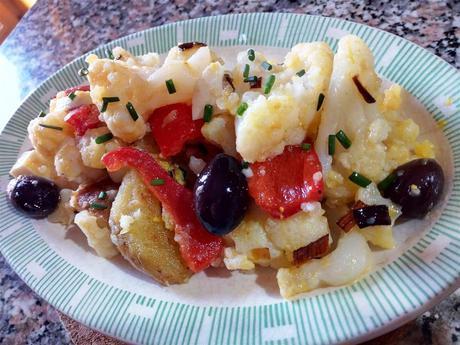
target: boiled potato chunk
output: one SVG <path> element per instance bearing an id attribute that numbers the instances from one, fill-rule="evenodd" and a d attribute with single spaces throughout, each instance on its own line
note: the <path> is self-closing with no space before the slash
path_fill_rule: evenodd
<path id="1" fill-rule="evenodd" d="M 109 221 L 112 233 L 112 240 L 117 246 L 122 255 L 135 267 L 151 276 L 158 281 L 166 285 L 186 282 L 192 274 L 184 263 L 180 254 L 178 245 L 174 240 L 174 232 L 166 228 L 162 218 L 162 210 L 160 202 L 153 196 L 135 171 L 130 171 L 124 177 L 116 198 L 113 203 Z"/>

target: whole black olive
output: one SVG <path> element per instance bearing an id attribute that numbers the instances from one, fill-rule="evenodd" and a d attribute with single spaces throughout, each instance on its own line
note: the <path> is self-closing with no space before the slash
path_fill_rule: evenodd
<path id="1" fill-rule="evenodd" d="M 214 157 L 202 171 L 199 176 L 195 184 L 194 191 L 194 206 L 196 214 L 203 225 L 208 231 L 216 235 L 224 235 L 230 232 L 239 225 L 243 218 L 248 207 L 249 201 L 248 187 L 246 178 L 241 171 L 242 167 L 239 161 L 229 155 L 223 154 L 219 154 Z"/>
<path id="2" fill-rule="evenodd" d="M 383 196 L 389 198 L 394 202 L 402 207 L 402 215 L 409 218 L 423 218 L 439 201 L 443 191 L 444 185 L 444 175 L 441 167 L 434 159 L 416 159 L 400 166 L 393 172 L 392 182 L 387 186 L 383 192 Z"/>
<path id="3" fill-rule="evenodd" d="M 16 179 L 11 181 L 8 186 L 8 195 L 14 207 L 29 217 L 37 219 L 45 218 L 53 212 L 57 208 L 60 198 L 59 188 L 52 181 L 36 176 L 20 176 Z"/>

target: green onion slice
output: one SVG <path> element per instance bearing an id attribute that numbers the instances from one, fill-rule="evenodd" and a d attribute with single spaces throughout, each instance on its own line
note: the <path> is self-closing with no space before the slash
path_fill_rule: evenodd
<path id="1" fill-rule="evenodd" d="M 126 107 L 130 115 L 135 122 L 139 117 L 139 116 L 136 111 L 134 107 L 131 102 L 127 102 Z"/>
<path id="2" fill-rule="evenodd" d="M 304 69 L 301 70 L 296 73 L 297 76 L 301 77 L 306 73 Z"/>
<path id="3" fill-rule="evenodd" d="M 368 185 L 372 183 L 372 181 L 357 172 L 353 172 L 349 177 L 349 181 L 350 180 L 359 186 L 364 188 L 368 186 Z"/>
<path id="4" fill-rule="evenodd" d="M 103 210 L 108 208 L 108 206 L 98 203 L 94 202 L 92 203 L 90 203 L 90 207 L 94 209 Z"/>
<path id="5" fill-rule="evenodd" d="M 206 104 L 204 108 L 204 113 L 203 118 L 204 122 L 210 122 L 212 117 L 213 111 L 213 106 L 209 104 Z"/>
<path id="6" fill-rule="evenodd" d="M 102 191 L 99 193 L 97 198 L 101 200 L 105 199 L 107 197 L 107 193 L 104 191 Z"/>
<path id="7" fill-rule="evenodd" d="M 242 164 L 242 168 L 244 169 L 248 169 L 249 167 L 249 162 L 245 161 L 243 161 Z"/>
<path id="8" fill-rule="evenodd" d="M 43 111 L 39 111 L 41 112 L 38 114 L 38 117 L 45 117 L 46 115 L 47 114 Z"/>
<path id="9" fill-rule="evenodd" d="M 79 76 L 83 77 L 87 75 L 88 75 L 89 71 L 86 67 L 81 68 L 78 72 Z"/>
<path id="10" fill-rule="evenodd" d="M 345 149 L 348 149 L 351 145 L 351 141 L 348 137 L 343 130 L 339 130 L 336 134 L 336 137 L 337 139 Z"/>
<path id="11" fill-rule="evenodd" d="M 272 68 L 273 66 L 269 63 L 267 61 L 263 61 L 261 65 L 262 67 L 263 68 L 269 71 L 273 69 Z"/>
<path id="12" fill-rule="evenodd" d="M 110 49 L 106 49 L 106 54 L 109 59 L 114 60 L 114 56 L 112 50 Z"/>
<path id="13" fill-rule="evenodd" d="M 250 68 L 249 64 L 245 64 L 244 70 L 243 73 L 243 78 L 247 78 L 249 75 Z"/>
<path id="14" fill-rule="evenodd" d="M 111 133 L 107 133 L 105 134 L 100 136 L 95 139 L 96 144 L 101 144 L 110 140 L 113 138 L 113 134 Z"/>
<path id="15" fill-rule="evenodd" d="M 395 173 L 391 173 L 384 179 L 380 182 L 379 182 L 377 186 L 380 191 L 384 191 L 395 181 L 397 177 Z"/>
<path id="16" fill-rule="evenodd" d="M 72 92 L 68 95 L 68 99 L 69 98 L 72 100 L 74 100 L 76 96 L 75 92 Z"/>
<path id="17" fill-rule="evenodd" d="M 244 113 L 248 108 L 248 104 L 246 102 L 242 102 L 237 109 L 236 113 L 238 114 L 236 115 L 242 116 Z"/>
<path id="18" fill-rule="evenodd" d="M 264 94 L 268 94 L 270 93 L 273 86 L 275 82 L 275 75 L 270 75 L 266 82 L 264 86 Z"/>
<path id="19" fill-rule="evenodd" d="M 119 97 L 102 97 L 103 103 L 102 107 L 100 111 L 101 112 L 105 112 L 107 109 L 109 103 L 117 102 L 120 101 Z"/>
<path id="20" fill-rule="evenodd" d="M 328 152 L 331 156 L 335 154 L 335 140 L 336 136 L 332 134 L 328 136 Z"/>
<path id="21" fill-rule="evenodd" d="M 258 81 L 258 77 L 256 76 L 252 76 L 250 77 L 244 78 L 244 82 L 247 83 L 256 83 Z"/>
<path id="22" fill-rule="evenodd" d="M 151 180 L 151 185 L 156 186 L 164 185 L 165 182 L 164 179 L 158 178 L 154 178 L 156 179 Z"/>
<path id="23" fill-rule="evenodd" d="M 58 130 L 62 131 L 63 129 L 62 127 L 50 125 L 44 124 L 38 124 L 42 127 L 50 129 Z"/>
<path id="24" fill-rule="evenodd" d="M 254 61 L 255 59 L 255 51 L 253 49 L 249 49 L 248 52 L 248 58 L 250 61 Z"/>
<path id="25" fill-rule="evenodd" d="M 169 94 L 173 94 L 176 93 L 176 89 L 174 83 L 172 79 L 168 79 L 170 80 L 166 80 L 165 83 Z"/>
<path id="26" fill-rule="evenodd" d="M 317 107 L 316 111 L 319 111 L 320 110 L 324 100 L 325 96 L 324 94 L 320 93 L 318 98 Z"/>
<path id="27" fill-rule="evenodd" d="M 302 143 L 301 148 L 303 149 L 301 150 L 309 151 L 311 148 L 311 144 L 309 143 Z"/>

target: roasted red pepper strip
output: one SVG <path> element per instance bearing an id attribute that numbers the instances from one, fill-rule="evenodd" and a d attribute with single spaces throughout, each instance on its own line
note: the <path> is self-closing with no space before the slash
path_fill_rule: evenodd
<path id="1" fill-rule="evenodd" d="M 323 194 L 323 187 L 322 170 L 321 165 L 313 146 L 308 150 L 304 150 L 300 147 L 291 146 L 287 146 L 282 154 L 261 162 L 250 164 L 253 176 L 248 179 L 249 192 L 254 199 L 257 205 L 267 212 L 273 217 L 278 218 L 286 218 L 300 211 L 302 203 L 306 202 L 321 201 Z"/>
<path id="2" fill-rule="evenodd" d="M 160 149 L 161 153 L 165 158 L 179 154 L 186 143 L 192 140 L 201 138 L 201 128 L 203 124 L 203 120 L 192 120 L 192 110 L 191 106 L 180 103 L 164 106 L 155 110 L 149 119 L 150 127 L 151 125 L 152 134 Z"/>
<path id="3" fill-rule="evenodd" d="M 102 123 L 99 119 L 99 111 L 96 105 L 92 104 L 86 104 L 88 105 L 83 105 L 71 110 L 66 116 L 65 121 L 74 128 L 75 133 L 78 137 L 84 135 L 87 130 L 92 128 L 96 128 L 102 125 Z"/>
<path id="4" fill-rule="evenodd" d="M 193 208 L 193 197 L 192 192 L 176 182 L 156 161 L 149 153 L 130 147 L 123 147 L 106 154 L 102 159 L 108 171 L 115 171 L 127 166 L 136 169 L 142 177 L 144 182 L 152 193 L 158 198 L 162 205 L 174 220 L 175 226 L 176 240 L 179 244 L 181 254 L 186 264 L 192 271 L 197 272 L 209 267 L 212 262 L 221 256 L 223 248 L 223 242 L 221 238 L 211 234 L 204 229 L 195 214 Z M 151 182 L 156 179 L 162 179 L 165 183 L 153 186 Z"/>

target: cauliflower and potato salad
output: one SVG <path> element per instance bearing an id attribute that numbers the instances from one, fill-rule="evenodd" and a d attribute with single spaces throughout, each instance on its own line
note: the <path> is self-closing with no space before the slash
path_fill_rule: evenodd
<path id="1" fill-rule="evenodd" d="M 184 283 L 194 274 L 210 266 L 247 271 L 259 265 L 276 269 L 281 295 L 287 298 L 321 287 L 343 285 L 357 280 L 373 268 L 373 249 L 392 249 L 395 245 L 393 234 L 395 222 L 399 217 L 418 218 L 425 216 L 439 200 L 444 182 L 443 170 L 435 160 L 435 147 L 429 140 L 419 140 L 419 126 L 402 109 L 404 90 L 397 83 L 385 88 L 375 71 L 372 53 L 363 41 L 354 35 L 340 39 L 336 54 L 323 42 L 301 43 L 294 46 L 281 62 L 272 61 L 261 52 L 249 49 L 238 53 L 232 69 L 206 44 L 196 42 L 184 43 L 171 49 L 163 62 L 155 52 L 138 57 L 119 47 L 113 49 L 107 58 L 90 55 L 86 58 L 88 66 L 79 72 L 90 83 L 59 92 L 51 101 L 49 110 L 30 122 L 28 130 L 33 149 L 23 154 L 11 170 L 10 199 L 14 206 L 28 216 L 79 227 L 96 254 L 109 259 L 120 254 L 135 267 L 165 285 Z"/>

